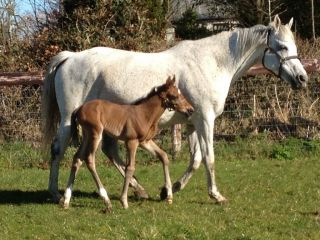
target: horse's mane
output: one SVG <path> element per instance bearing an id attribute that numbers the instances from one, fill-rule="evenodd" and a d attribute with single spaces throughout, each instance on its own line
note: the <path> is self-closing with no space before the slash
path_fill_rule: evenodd
<path id="1" fill-rule="evenodd" d="M 163 92 L 166 88 L 166 84 L 164 84 L 158 87 L 153 88 L 145 97 L 142 97 L 137 100 L 132 104 L 134 105 L 138 105 L 144 102 L 150 98 L 160 93 L 161 92 Z"/>
<path id="2" fill-rule="evenodd" d="M 250 49 L 254 49 L 258 46 L 262 44 L 267 44 L 267 40 L 268 32 L 271 29 L 273 32 L 275 29 L 275 27 L 272 22 L 269 26 L 260 25 L 256 25 L 252 27 L 248 28 L 236 28 L 233 32 L 234 38 L 236 38 L 237 44 L 239 46 L 238 50 L 235 54 L 236 59 L 240 57 L 245 53 L 250 52 Z M 285 25 L 281 25 L 278 32 L 276 33 L 280 38 L 284 38 L 287 37 L 293 38 L 293 35 L 290 29 Z"/>
<path id="3" fill-rule="evenodd" d="M 238 28 L 233 31 L 231 39 L 235 40 L 237 43 L 237 47 L 238 45 L 237 51 L 233 54 L 235 54 L 235 59 L 241 58 L 245 53 L 251 52 L 250 49 L 254 49 L 258 46 L 262 44 L 266 44 L 268 31 L 271 28 L 263 25 L 256 25 L 250 28 Z"/>

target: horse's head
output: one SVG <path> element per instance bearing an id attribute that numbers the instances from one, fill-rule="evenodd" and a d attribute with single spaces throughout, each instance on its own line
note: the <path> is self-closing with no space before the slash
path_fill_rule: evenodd
<path id="1" fill-rule="evenodd" d="M 189 117 L 194 112 L 194 108 L 192 106 L 185 98 L 181 93 L 180 89 L 178 88 L 174 85 L 175 81 L 175 75 L 173 78 L 169 77 L 168 78 L 165 84 L 161 87 L 158 93 L 159 97 L 162 99 L 162 103 L 165 108 L 170 110 L 171 109 L 179 112 L 184 114 Z"/>
<path id="2" fill-rule="evenodd" d="M 297 49 L 291 29 L 293 22 L 292 17 L 288 24 L 282 26 L 280 18 L 276 15 L 273 22 L 269 23 L 269 28 L 267 36 L 267 45 L 262 59 L 262 63 L 264 66 L 266 68 L 282 79 L 288 81 L 293 89 L 297 89 L 302 87 L 306 87 L 308 79 L 307 73 L 303 67 L 299 58 L 297 54 Z"/>

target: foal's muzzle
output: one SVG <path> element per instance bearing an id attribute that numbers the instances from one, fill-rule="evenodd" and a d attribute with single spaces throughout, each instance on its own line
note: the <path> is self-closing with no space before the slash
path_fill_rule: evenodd
<path id="1" fill-rule="evenodd" d="M 187 111 L 185 113 L 186 116 L 189 117 L 193 114 L 194 110 L 193 108 L 191 108 L 187 109 Z"/>

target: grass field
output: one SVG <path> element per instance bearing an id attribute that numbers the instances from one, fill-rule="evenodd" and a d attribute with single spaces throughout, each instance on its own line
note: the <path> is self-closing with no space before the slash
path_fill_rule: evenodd
<path id="1" fill-rule="evenodd" d="M 159 189 L 163 183 L 162 166 L 150 156 L 139 151 L 136 175 L 152 198 L 144 201 L 135 199 L 130 191 L 129 210 L 122 210 L 119 199 L 123 180 L 114 168 L 104 162 L 103 157 L 99 155 L 98 171 L 111 197 L 114 210 L 109 214 L 102 214 L 103 204 L 95 192 L 95 185 L 89 172 L 84 166 L 80 171 L 76 181 L 70 209 L 65 210 L 50 202 L 50 197 L 46 191 L 49 171 L 47 162 L 42 160 L 40 154 L 27 144 L 19 143 L 0 143 L 0 239 L 236 239 L 240 240 L 259 239 L 320 239 L 320 142 L 291 139 L 280 142 L 272 142 L 263 137 L 243 140 L 239 139 L 233 142 L 218 142 L 215 147 L 217 180 L 220 190 L 230 201 L 224 205 L 216 205 L 207 195 L 206 179 L 203 166 L 197 171 L 185 189 L 174 195 L 173 206 L 159 200 Z M 179 178 L 188 165 L 188 154 L 185 146 L 177 161 L 171 163 L 170 170 L 173 181 Z M 61 191 L 65 187 L 69 171 L 68 162 L 66 159 L 61 165 L 60 182 Z M 70 160 L 72 150 L 67 154 Z"/>

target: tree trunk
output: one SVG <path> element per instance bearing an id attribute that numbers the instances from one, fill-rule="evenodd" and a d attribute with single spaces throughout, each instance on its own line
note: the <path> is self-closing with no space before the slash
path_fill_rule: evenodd
<path id="1" fill-rule="evenodd" d="M 312 26 L 312 36 L 314 42 L 316 38 L 315 37 L 315 28 L 314 13 L 314 0 L 311 0 L 311 12 Z"/>

